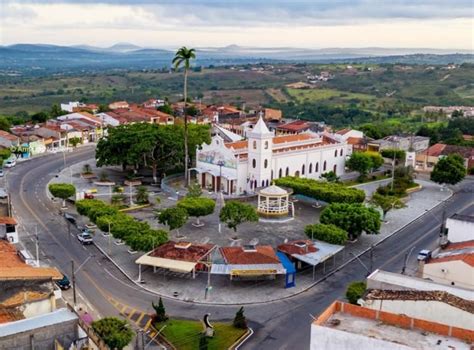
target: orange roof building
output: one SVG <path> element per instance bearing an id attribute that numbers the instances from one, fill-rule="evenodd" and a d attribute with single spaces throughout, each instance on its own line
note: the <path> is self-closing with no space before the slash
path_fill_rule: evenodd
<path id="1" fill-rule="evenodd" d="M 310 131 L 277 135 L 269 130 L 262 118 L 259 119 L 254 127 L 246 132 L 247 140 L 226 143 L 219 134 L 213 137 L 210 145 L 204 144 L 197 150 L 196 172 L 198 181 L 202 187 L 215 191 L 220 190 L 229 195 L 240 195 L 246 193 L 254 193 L 258 189 L 269 186 L 273 180 L 287 176 L 293 176 L 317 179 L 324 173 L 333 171 L 339 176 L 345 172 L 345 159 L 347 152 L 347 142 L 334 135 L 323 133 L 318 134 Z M 300 121 L 296 121 L 295 126 L 301 126 Z"/>

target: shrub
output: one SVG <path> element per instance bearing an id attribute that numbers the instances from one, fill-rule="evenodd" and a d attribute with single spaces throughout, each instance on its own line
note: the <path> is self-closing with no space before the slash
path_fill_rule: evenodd
<path id="1" fill-rule="evenodd" d="M 351 304 L 353 304 L 357 305 L 357 300 L 361 298 L 365 292 L 366 290 L 366 282 L 360 281 L 356 282 L 354 282 L 350 283 L 346 291 L 346 297 Z"/>
<path id="2" fill-rule="evenodd" d="M 177 206 L 186 210 L 189 216 L 197 217 L 211 215 L 214 211 L 215 206 L 215 202 L 213 199 L 201 197 L 185 197 L 177 203 Z"/>
<path id="3" fill-rule="evenodd" d="M 119 319 L 115 317 L 108 317 L 92 322 L 91 326 L 97 335 L 99 335 L 102 339 L 108 346 L 111 349 L 118 349 L 120 350 L 127 346 L 132 340 L 135 334 L 131 328 L 127 321 Z"/>
<path id="4" fill-rule="evenodd" d="M 153 318 L 154 322 L 164 322 L 168 320 L 168 316 L 166 315 L 166 311 L 161 297 L 160 296 L 158 304 L 156 304 L 153 302 L 152 301 L 152 306 L 155 312 L 155 314 Z"/>
<path id="5" fill-rule="evenodd" d="M 404 161 L 406 156 L 406 152 L 404 150 L 394 149 L 385 149 L 381 151 L 381 153 L 382 157 L 392 159 L 395 157 L 396 160 L 399 161 Z"/>
<path id="6" fill-rule="evenodd" d="M 65 200 L 70 197 L 75 195 L 76 191 L 76 189 L 74 185 L 65 183 L 51 183 L 53 184 L 49 184 L 48 188 L 50 192 L 54 197 L 59 198 Z"/>
<path id="7" fill-rule="evenodd" d="M 138 186 L 136 196 L 136 202 L 139 204 L 145 204 L 149 203 L 149 194 L 147 188 L 144 186 Z"/>
<path id="8" fill-rule="evenodd" d="M 305 233 L 309 238 L 318 240 L 333 244 L 344 245 L 348 238 L 347 232 L 340 228 L 332 224 L 314 224 L 312 225 L 307 225 L 305 228 Z"/>
<path id="9" fill-rule="evenodd" d="M 365 199 L 365 192 L 359 189 L 351 188 L 342 185 L 344 184 L 323 182 L 311 179 L 292 177 L 285 177 L 276 180 L 275 182 L 278 186 L 282 186 L 292 188 L 295 193 L 304 195 L 315 199 L 324 201 L 328 203 L 333 203 L 337 202 L 344 203 L 362 203 Z"/>
<path id="10" fill-rule="evenodd" d="M 248 328 L 246 318 L 244 314 L 244 309 L 242 306 L 236 313 L 236 314 L 233 321 L 233 326 L 236 328 L 242 329 L 246 329 Z"/>

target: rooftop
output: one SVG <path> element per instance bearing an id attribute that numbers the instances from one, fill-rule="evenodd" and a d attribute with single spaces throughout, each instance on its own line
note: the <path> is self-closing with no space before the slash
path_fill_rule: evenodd
<path id="1" fill-rule="evenodd" d="M 260 264 L 280 264 L 280 261 L 276 255 L 274 249 L 270 246 L 255 246 L 254 249 L 248 250 L 243 247 L 224 247 L 220 248 L 220 252 L 222 256 L 227 264 L 235 265 Z"/>
<path id="2" fill-rule="evenodd" d="M 18 310 L 14 309 L 0 307 L 0 324 L 17 321 L 23 319 L 24 319 L 24 317 L 22 313 Z"/>
<path id="3" fill-rule="evenodd" d="M 349 334 L 353 334 L 358 337 L 362 336 L 393 344 L 390 348 L 405 349 L 405 347 L 411 348 L 432 350 L 437 348 L 450 349 L 470 349 L 470 344 L 465 341 L 474 341 L 474 332 L 464 329 L 453 327 L 446 325 L 418 319 L 392 313 L 370 309 L 338 301 L 336 301 L 328 308 L 313 322 L 313 326 L 324 327 Z M 333 333 L 331 339 L 334 339 L 335 335 Z"/>
<path id="4" fill-rule="evenodd" d="M 286 254 L 291 255 L 295 254 L 304 255 L 310 253 L 314 253 L 318 251 L 318 247 L 317 249 L 315 245 L 311 240 L 294 240 L 296 241 L 292 241 L 282 244 L 278 245 L 277 250 Z"/>
<path id="5" fill-rule="evenodd" d="M 193 262 L 198 262 L 211 252 L 215 245 L 211 244 L 199 244 L 187 242 L 178 242 L 170 241 L 156 248 L 151 252 L 148 255 L 152 257 L 156 257 L 175 260 Z"/>
<path id="6" fill-rule="evenodd" d="M 51 296 L 51 292 L 34 291 L 31 290 L 27 291 L 20 291 L 4 300 L 0 300 L 0 307 L 10 308 L 22 305 L 26 303 L 29 303 L 42 300 L 47 299 Z"/>
<path id="7" fill-rule="evenodd" d="M 4 216 L 0 216 L 0 225 L 4 225 L 6 224 L 11 225 L 15 225 L 17 224 L 16 220 L 12 217 Z"/>
<path id="8" fill-rule="evenodd" d="M 298 120 L 284 124 L 278 126 L 277 129 L 287 131 L 293 131 L 295 132 L 302 131 L 306 130 L 310 128 L 310 124 L 308 122 L 301 120 Z"/>
<path id="9" fill-rule="evenodd" d="M 315 266 L 323 262 L 332 257 L 339 252 L 344 248 L 343 246 L 335 245 L 324 242 L 318 241 L 313 241 L 313 246 L 317 249 L 308 249 L 307 252 L 305 248 L 303 254 L 297 252 L 293 253 L 289 253 L 292 257 L 304 262 L 312 266 Z M 283 249 L 288 249 L 288 245 L 283 245 L 278 246 L 278 250 L 285 251 L 279 248 L 283 246 Z"/>
<path id="10" fill-rule="evenodd" d="M 452 154 L 460 154 L 463 158 L 467 158 L 474 157 L 474 147 L 469 147 L 450 145 L 442 144 L 438 143 L 430 147 L 426 150 L 422 152 L 422 154 L 435 157 L 442 156 L 446 156 Z"/>
<path id="11" fill-rule="evenodd" d="M 426 264 L 440 263 L 444 262 L 453 261 L 461 261 L 471 266 L 472 267 L 474 267 L 474 253 L 465 253 L 463 254 L 459 253 L 457 254 L 452 254 L 446 255 L 448 254 L 439 255 L 427 261 Z"/>
<path id="12" fill-rule="evenodd" d="M 290 194 L 290 192 L 289 191 L 275 185 L 271 185 L 267 187 L 260 190 L 259 189 L 259 193 L 260 195 L 269 196 L 284 196 Z"/>
<path id="13" fill-rule="evenodd" d="M 10 133 L 3 130 L 0 130 L 0 137 L 6 139 L 8 139 L 10 141 L 17 141 L 18 139 L 18 137 Z"/>

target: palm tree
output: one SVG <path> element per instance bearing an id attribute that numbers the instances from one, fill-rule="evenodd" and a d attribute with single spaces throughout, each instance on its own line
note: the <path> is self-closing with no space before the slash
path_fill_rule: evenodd
<path id="1" fill-rule="evenodd" d="M 184 118 L 184 130 L 185 166 L 185 183 L 187 187 L 189 179 L 188 172 L 189 153 L 188 148 L 188 129 L 186 113 L 187 97 L 187 81 L 188 71 L 190 67 L 190 60 L 196 58 L 195 53 L 195 49 L 189 49 L 184 46 L 183 45 L 176 53 L 174 58 L 172 62 L 176 70 L 180 68 L 180 67 L 184 67 L 184 106 L 183 110 Z"/>

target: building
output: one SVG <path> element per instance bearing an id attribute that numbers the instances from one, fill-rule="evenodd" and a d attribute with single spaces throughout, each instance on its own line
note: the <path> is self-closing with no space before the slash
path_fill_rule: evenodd
<path id="1" fill-rule="evenodd" d="M 120 109 L 128 109 L 129 107 L 129 106 L 128 102 L 124 101 L 117 101 L 112 103 L 111 103 L 108 105 L 109 109 L 113 110 Z"/>
<path id="2" fill-rule="evenodd" d="M 463 242 L 451 243 L 445 248 L 433 253 L 433 257 L 424 263 L 422 262 L 420 267 L 421 277 L 429 279 L 437 283 L 461 287 L 474 290 L 474 240 Z"/>
<path id="3" fill-rule="evenodd" d="M 466 242 L 474 239 L 474 216 L 464 215 L 459 214 L 455 214 L 447 219 L 445 226 L 447 231 L 448 239 L 451 243 Z"/>
<path id="4" fill-rule="evenodd" d="M 204 144 L 197 150 L 196 164 L 197 180 L 201 186 L 216 191 L 221 190 L 230 195 L 238 195 L 255 192 L 257 188 L 269 186 L 272 180 L 287 176 L 293 176 L 318 179 L 320 175 L 326 172 L 333 171 L 339 176 L 343 174 L 345 169 L 346 143 L 338 140 L 330 134 L 318 134 L 311 132 L 307 132 L 296 135 L 276 136 L 269 130 L 261 117 L 256 125 L 248 134 L 248 140 L 227 143 L 218 135 L 213 137 L 210 145 Z"/>
<path id="5" fill-rule="evenodd" d="M 165 105 L 165 101 L 164 100 L 156 99 L 149 99 L 142 104 L 144 108 L 152 108 L 157 109 L 155 108 L 161 107 Z"/>
<path id="6" fill-rule="evenodd" d="M 367 151 L 369 139 L 364 136 L 363 132 L 357 130 L 351 129 L 343 129 L 336 132 L 335 134 L 339 136 L 343 140 L 347 143 L 347 156 L 350 156 L 354 152 L 363 152 Z"/>
<path id="7" fill-rule="evenodd" d="M 309 122 L 302 120 L 296 120 L 294 121 L 278 125 L 276 128 L 276 134 L 279 135 L 287 135 L 298 134 L 311 129 L 311 125 Z"/>
<path id="8" fill-rule="evenodd" d="M 282 118 L 282 111 L 278 109 L 266 108 L 263 108 L 259 109 L 255 116 L 257 116 L 261 114 L 264 120 L 267 121 L 280 121 Z"/>
<path id="9" fill-rule="evenodd" d="M 424 151 L 416 155 L 416 169 L 424 171 L 432 171 L 435 164 L 443 157 L 447 156 L 451 154 L 459 154 L 464 160 L 464 164 L 467 169 L 474 167 L 474 147 L 468 147 L 452 145 L 449 145 L 437 143 L 438 144 L 433 145 Z"/>
<path id="10" fill-rule="evenodd" d="M 7 242 L 15 244 L 19 242 L 18 233 L 16 228 L 18 223 L 17 222 L 13 217 L 5 216 L 0 216 L 0 240 L 6 240 Z"/>
<path id="11" fill-rule="evenodd" d="M 401 314 L 371 309 L 338 301 L 335 301 L 315 319 L 311 326 L 310 350 L 317 350 L 371 349 L 400 350 L 417 349 L 430 350 L 439 348 L 448 349 L 471 349 L 471 343 L 474 339 L 474 331 L 442 323 L 428 321 Z"/>
<path id="12" fill-rule="evenodd" d="M 437 113 L 442 113 L 448 116 L 449 117 L 456 111 L 462 112 L 464 117 L 473 117 L 474 115 L 474 107 L 472 106 L 426 106 L 422 108 L 424 112 Z"/>
<path id="13" fill-rule="evenodd" d="M 417 136 L 395 136 L 391 135 L 379 140 L 368 141 L 367 150 L 370 151 L 379 152 L 386 149 L 393 149 L 402 150 L 406 152 L 411 151 L 419 153 L 429 148 L 429 137 Z"/>
<path id="14" fill-rule="evenodd" d="M 19 137 L 8 132 L 1 130 L 0 131 L 0 147 L 8 148 L 12 147 L 16 147 L 20 145 L 20 141 L 21 142 Z"/>

